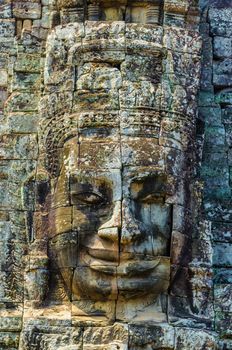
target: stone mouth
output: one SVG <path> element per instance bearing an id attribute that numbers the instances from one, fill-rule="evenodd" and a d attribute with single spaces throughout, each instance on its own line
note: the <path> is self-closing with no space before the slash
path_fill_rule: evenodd
<path id="1" fill-rule="evenodd" d="M 117 266 L 104 265 L 104 262 L 100 261 L 95 261 L 90 264 L 90 268 L 93 270 L 100 272 L 118 277 L 126 277 L 141 276 L 141 274 L 146 274 L 151 272 L 158 266 L 159 262 L 159 261 L 156 260 L 152 261 L 129 261 L 123 262 L 121 263 Z"/>
<path id="2" fill-rule="evenodd" d="M 86 254 L 90 260 L 90 266 L 92 263 L 93 265 L 95 261 L 97 265 L 113 265 L 111 264 L 118 265 L 119 263 L 119 253 L 117 249 L 108 249 L 102 250 L 104 249 L 99 249 L 87 248 L 86 251 L 85 255 Z"/>
<path id="3" fill-rule="evenodd" d="M 92 270 L 106 274 L 118 277 L 125 277 L 140 276 L 144 274 L 145 278 L 150 273 L 156 269 L 159 265 L 170 260 L 168 257 L 159 257 L 151 256 L 145 257 L 139 254 L 134 254 L 128 253 L 124 255 L 120 256 L 119 253 L 114 251 L 110 255 L 109 251 L 95 250 L 88 249 L 87 253 L 88 257 L 89 266 Z"/>

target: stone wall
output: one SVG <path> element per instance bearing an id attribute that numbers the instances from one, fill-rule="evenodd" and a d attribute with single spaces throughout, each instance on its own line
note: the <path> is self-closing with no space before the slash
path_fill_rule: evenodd
<path id="1" fill-rule="evenodd" d="M 0 349 L 67 349 L 94 350 L 117 349 L 176 350 L 231 349 L 231 301 L 232 287 L 231 266 L 232 262 L 231 241 L 231 185 L 232 177 L 231 123 L 232 99 L 231 81 L 232 51 L 231 37 L 232 27 L 232 8 L 229 1 L 202 1 L 200 31 L 203 41 L 202 53 L 198 30 L 198 1 L 179 0 L 151 1 L 120 1 L 116 8 L 113 1 L 87 2 L 79 0 L 62 1 L 50 0 L 35 0 L 21 1 L 1 0 L 0 5 L 0 245 Z M 106 21 L 121 21 L 121 31 L 113 45 L 123 46 L 125 28 L 135 28 L 133 40 L 128 36 L 126 40 L 134 41 L 134 50 L 152 51 L 151 43 L 166 50 L 161 59 L 158 54 L 150 69 L 162 65 L 161 71 L 142 72 L 145 82 L 150 79 L 161 97 L 151 98 L 149 89 L 145 83 L 142 88 L 125 88 L 120 97 L 127 108 L 130 104 L 137 110 L 134 116 L 136 123 L 138 114 L 136 103 L 146 107 L 144 115 L 152 120 L 152 133 L 157 133 L 158 144 L 174 149 L 174 153 L 184 150 L 186 161 L 184 173 L 177 176 L 178 181 L 186 176 L 185 190 L 179 189 L 177 199 L 170 196 L 170 202 L 173 207 L 171 251 L 171 272 L 170 285 L 165 297 L 164 317 L 160 322 L 153 316 L 145 322 L 110 317 L 115 311 L 110 304 L 94 303 L 90 305 L 86 300 L 76 308 L 64 295 L 61 305 L 53 295 L 63 295 L 63 289 L 58 285 L 48 302 L 45 297 L 48 272 L 45 240 L 36 241 L 41 232 L 47 232 L 46 211 L 37 201 L 36 181 L 43 184 L 47 181 L 47 173 L 39 170 L 45 165 L 55 173 L 58 161 L 54 154 L 47 160 L 45 144 L 50 142 L 46 127 L 53 119 L 69 111 L 79 113 L 87 109 L 76 80 L 79 52 L 73 54 L 73 65 L 67 66 L 66 49 L 71 45 L 78 47 L 79 41 L 91 40 L 91 30 L 110 41 L 119 28 L 108 29 Z M 106 100 L 109 109 L 120 110 L 115 104 L 117 92 L 122 88 L 116 78 L 122 51 L 118 50 L 117 61 L 113 55 L 113 67 L 106 71 L 100 67 L 99 72 L 110 79 L 112 74 L 116 88 L 107 95 Z M 159 118 L 146 110 L 157 104 L 159 98 L 162 105 L 155 112 L 169 108 L 170 115 L 162 111 L 162 126 Z M 198 113 L 195 96 L 199 85 L 200 57 L 202 62 L 202 72 Z M 134 75 L 127 80 L 140 81 L 141 76 L 135 65 Z M 120 74 L 126 76 L 126 70 L 133 71 L 130 61 L 126 67 L 120 67 Z M 97 308 L 107 315 L 107 320 L 95 317 Z M 89 83 L 84 77 L 78 81 L 80 90 Z M 50 284 L 59 284 L 55 271 Z M 38 225 L 31 225 L 35 213 L 38 217 Z M 84 22 L 81 39 L 76 34 Z M 101 51 L 98 58 L 109 61 Z M 69 128 L 62 121 L 58 128 Z M 103 112 L 97 121 L 108 117 Z M 93 57 L 86 51 L 86 61 Z M 93 105 L 99 111 L 101 102 Z M 137 91 L 137 97 L 133 100 L 133 91 Z M 104 24 L 96 30 L 99 21 Z M 156 151 L 152 161 L 157 162 Z M 97 73 L 93 71 L 92 76 L 98 78 Z M 187 90 L 184 95 L 181 85 Z M 136 62 L 140 68 L 142 60 Z M 180 202 L 182 194 L 186 197 Z"/>
<path id="2" fill-rule="evenodd" d="M 204 184 L 203 214 L 210 226 L 212 245 L 213 243 L 212 262 L 214 278 L 214 293 L 215 330 L 222 339 L 231 337 L 231 312 L 230 304 L 232 290 L 231 281 L 232 253 L 231 236 L 231 126 L 231 52 L 230 40 L 232 24 L 231 18 L 232 10 L 231 5 L 229 1 L 202 1 L 202 16 L 200 28 L 203 40 L 202 65 L 201 91 L 199 95 L 199 139 L 203 140 L 202 156 L 200 162 L 200 174 Z M 232 347 L 229 339 L 221 343 L 220 348 L 225 349 Z"/>

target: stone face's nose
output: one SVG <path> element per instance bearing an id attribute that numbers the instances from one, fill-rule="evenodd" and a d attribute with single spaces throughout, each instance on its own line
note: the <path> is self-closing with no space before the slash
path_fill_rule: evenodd
<path id="1" fill-rule="evenodd" d="M 120 241 L 121 245 L 127 245 L 132 243 L 133 242 L 138 240 L 141 236 L 141 231 L 139 227 L 138 223 L 133 214 L 133 209 L 132 209 L 130 201 L 128 199 L 124 199 L 122 203 L 122 224 Z"/>
<path id="2" fill-rule="evenodd" d="M 98 236 L 103 239 L 110 240 L 114 242 L 119 242 L 119 234 L 121 227 L 121 201 L 116 201 L 114 207 L 113 212 L 111 218 L 98 229 Z"/>

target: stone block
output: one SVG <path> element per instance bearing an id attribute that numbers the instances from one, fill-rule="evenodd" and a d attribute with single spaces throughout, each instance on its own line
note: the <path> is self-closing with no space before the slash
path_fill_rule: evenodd
<path id="1" fill-rule="evenodd" d="M 232 220 L 231 199 L 229 198 L 224 198 L 224 201 L 219 204 L 217 199 L 209 200 L 206 199 L 203 204 L 203 208 L 207 218 L 210 220 L 215 221 L 219 221 L 232 222 Z"/>
<path id="2" fill-rule="evenodd" d="M 121 169 L 121 159 L 120 146 L 119 142 L 91 142 L 91 139 L 87 140 L 80 143 L 80 147 L 79 162 L 79 166 L 83 169 L 97 168 L 98 169 Z"/>
<path id="3" fill-rule="evenodd" d="M 210 92 L 206 91 L 200 91 L 199 94 L 199 98 L 198 103 L 200 107 L 210 107 L 215 106 L 215 97 L 213 91 Z"/>
<path id="4" fill-rule="evenodd" d="M 104 90 L 100 92 L 98 91 L 93 91 L 89 92 L 81 91 L 74 92 L 74 96 L 73 109 L 74 112 L 80 112 L 84 111 L 93 110 L 95 109 L 99 111 L 115 110 L 119 110 L 119 97 L 118 90 L 114 89 L 112 90 Z"/>
<path id="5" fill-rule="evenodd" d="M 232 59 L 228 58 L 225 59 L 221 61 L 214 61 L 213 68 L 213 82 L 216 87 L 223 87 L 223 88 L 232 86 Z"/>
<path id="6" fill-rule="evenodd" d="M 199 110 L 199 117 L 206 125 L 213 126 L 221 126 L 222 120 L 222 113 L 221 108 L 217 107 L 200 107 Z"/>
<path id="7" fill-rule="evenodd" d="M 102 350 L 107 349 L 105 350 L 112 349 L 128 350 L 128 326 L 124 324 L 116 323 L 112 326 L 104 327 L 96 327 L 93 329 L 90 328 L 85 330 L 83 334 L 83 350 Z"/>
<path id="8" fill-rule="evenodd" d="M 37 135 L 35 134 L 17 134 L 13 135 L 7 134 L 9 135 L 2 135 L 1 138 L 2 148 L 0 151 L 0 155 L 1 159 L 36 159 L 38 154 L 38 152 Z"/>
<path id="9" fill-rule="evenodd" d="M 213 93 L 213 84 L 212 80 L 213 72 L 212 66 L 208 67 L 204 67 L 203 65 L 201 72 L 200 89 L 202 92 L 206 92 Z"/>
<path id="10" fill-rule="evenodd" d="M 180 129 L 177 127 L 176 123 L 171 121 L 167 119 L 166 120 L 164 119 L 161 123 L 161 127 L 159 137 L 159 145 L 161 146 L 173 148 L 179 150 L 181 150 L 185 148 L 186 144 L 186 140 L 180 130 L 182 128 L 179 124 Z"/>
<path id="11" fill-rule="evenodd" d="M 214 186 L 226 186 L 227 183 L 228 185 L 229 179 L 229 169 L 227 164 L 223 166 L 221 164 L 219 169 L 219 164 L 212 163 L 207 165 L 206 161 L 204 161 L 204 163 L 201 168 L 201 176 L 207 185 Z M 204 157 L 206 157 L 208 153 L 205 153 Z"/>
<path id="12" fill-rule="evenodd" d="M 225 124 L 226 138 L 226 142 L 229 147 L 230 147 L 230 146 L 232 143 L 232 124 L 227 124 L 226 126 Z"/>
<path id="13" fill-rule="evenodd" d="M 188 52 L 192 54 L 197 54 L 198 56 L 201 52 L 202 42 L 200 37 L 198 33 L 196 32 L 184 29 L 183 28 L 167 27 L 164 31 L 164 46 L 168 49 L 172 50 L 176 52 L 181 52 L 185 53 Z"/>
<path id="14" fill-rule="evenodd" d="M 40 111 L 42 119 L 42 123 L 44 121 L 45 124 L 47 118 L 56 116 L 57 115 L 61 115 L 65 113 L 70 113 L 71 115 L 72 103 L 72 99 L 73 97 L 71 92 L 63 92 L 59 93 L 55 93 L 49 94 L 41 98 L 39 102 Z"/>
<path id="15" fill-rule="evenodd" d="M 36 315 L 31 314 L 31 319 L 28 319 L 25 323 L 21 334 L 20 341 L 20 349 L 25 350 L 31 347 L 31 343 L 38 348 L 50 349 L 75 350 L 82 350 L 82 331 L 79 327 L 73 328 L 75 327 L 67 326 L 64 321 L 62 325 L 62 320 L 56 319 L 52 322 L 52 319 L 46 319 L 42 320 L 42 317 Z M 37 322 L 33 321 L 33 316 L 38 318 Z M 52 312 L 53 310 L 49 311 Z"/>
<path id="16" fill-rule="evenodd" d="M 159 90 L 160 86 L 149 81 L 142 81 L 134 83 L 129 81 L 125 81 L 120 91 L 119 96 L 119 103 L 122 108 L 131 108 L 129 109 L 138 108 L 150 108 L 159 106 L 159 99 L 160 95 Z"/>
<path id="17" fill-rule="evenodd" d="M 228 106 L 224 106 L 224 108 L 222 110 L 222 123 L 226 125 L 231 126 L 232 124 L 232 107 Z"/>
<path id="18" fill-rule="evenodd" d="M 221 222 L 212 222 L 212 233 L 214 241 L 221 242 L 225 242 L 232 243 L 232 230 L 231 223 Z"/>
<path id="19" fill-rule="evenodd" d="M 162 61 L 161 57 L 156 57 L 148 56 L 148 57 L 140 55 L 126 55 L 125 60 L 121 63 L 120 69 L 122 76 L 123 80 L 136 81 L 144 80 L 146 81 L 150 81 L 154 83 L 160 83 L 162 74 Z"/>
<path id="20" fill-rule="evenodd" d="M 13 19 L 6 20 L 2 19 L 0 19 L 0 37 L 3 38 L 14 37 L 15 33 L 15 20 Z"/>
<path id="21" fill-rule="evenodd" d="M 200 76 L 201 67 L 201 63 L 200 56 L 188 53 L 182 53 L 174 51 L 168 50 L 167 55 L 163 61 L 163 73 L 170 75 L 174 75 L 176 79 L 175 83 L 177 84 L 181 82 L 181 77 L 187 78 L 185 84 L 190 85 L 194 88 L 194 85 L 199 85 L 199 80 L 196 78 Z"/>
<path id="22" fill-rule="evenodd" d="M 217 337 L 215 333 L 202 330 L 183 328 L 176 327 L 176 338 L 175 349 L 178 350 L 207 350 L 216 350 L 217 348 Z"/>
<path id="23" fill-rule="evenodd" d="M 93 270 L 88 266 L 77 266 L 74 272 L 72 286 L 72 301 L 87 300 L 98 300 L 103 302 L 106 300 L 112 301 L 117 300 L 118 294 L 118 290 L 116 278 L 116 266 L 102 266 L 103 270 L 110 268 L 110 271 L 113 272 L 113 276 L 105 274 L 99 274 L 97 264 Z"/>
<path id="24" fill-rule="evenodd" d="M 19 345 L 20 333 L 8 332 L 0 332 L 0 346 L 2 349 L 17 350 Z"/>
<path id="25" fill-rule="evenodd" d="M 232 306 L 231 302 L 232 298 L 232 284 L 215 284 L 214 287 L 214 303 L 215 311 L 220 312 L 232 313 Z"/>
<path id="26" fill-rule="evenodd" d="M 229 339 L 224 339 L 226 340 L 221 340 L 219 341 L 219 345 L 218 345 L 220 349 L 227 350 L 232 350 L 232 341 Z"/>
<path id="27" fill-rule="evenodd" d="M 16 55 L 16 52 L 14 42 L 14 38 L 13 35 L 11 39 L 11 37 L 2 37 L 2 40 L 0 37 L 0 52 L 3 53 L 9 54 Z"/>
<path id="28" fill-rule="evenodd" d="M 39 90 L 40 88 L 41 83 L 40 74 L 35 73 L 17 72 L 16 72 L 13 79 L 12 86 L 12 90 L 15 91 L 26 91 L 31 92 L 34 90 Z"/>
<path id="29" fill-rule="evenodd" d="M 51 17 L 50 10 L 49 6 L 44 6 L 42 7 L 42 11 L 41 26 L 44 28 L 49 28 L 47 29 L 51 28 Z"/>
<path id="30" fill-rule="evenodd" d="M 18 52 L 36 54 L 41 53 L 42 48 L 41 39 L 34 35 L 33 35 L 32 31 L 25 30 L 23 31 L 22 31 L 19 43 L 17 49 L 18 47 Z"/>
<path id="31" fill-rule="evenodd" d="M 169 307 L 168 311 L 169 319 L 170 323 L 176 326 L 180 326 L 192 328 L 200 328 L 205 327 L 203 328 L 209 329 L 212 327 L 214 316 L 213 303 L 213 299 L 207 299 L 206 297 L 202 298 L 192 297 L 187 297 L 169 296 Z"/>
<path id="32" fill-rule="evenodd" d="M 8 55 L 4 54 L 0 54 L 0 69 L 5 69 L 7 68 L 10 61 Z"/>
<path id="33" fill-rule="evenodd" d="M 75 74 L 74 67 L 63 68 L 58 66 L 56 66 L 56 68 L 52 70 L 53 69 L 51 69 L 48 74 L 48 71 L 45 66 L 45 70 L 44 81 L 46 88 L 47 92 L 60 92 L 73 91 L 74 89 L 74 78 Z"/>
<path id="34" fill-rule="evenodd" d="M 172 231 L 171 250 L 171 263 L 175 265 L 178 265 L 185 266 L 190 262 L 192 255 L 192 242 L 190 238 L 186 235 L 180 232 L 176 231 Z"/>
<path id="35" fill-rule="evenodd" d="M 232 58 L 232 39 L 230 38 L 228 38 L 216 36 L 217 37 L 214 37 L 213 47 L 213 51 L 215 58 L 220 59 L 228 58 Z"/>
<path id="36" fill-rule="evenodd" d="M 14 307 L 9 307 L 10 303 L 5 302 L 7 303 L 1 304 L 0 317 L 0 332 L 20 332 L 22 327 L 23 309 L 23 304 L 21 303 L 14 303 Z"/>
<path id="37" fill-rule="evenodd" d="M 161 26 L 153 27 L 148 24 L 130 23 L 126 23 L 126 27 L 125 36 L 126 40 L 133 45 L 138 45 L 142 42 L 147 44 L 148 45 L 153 43 L 154 46 L 158 47 L 162 43 L 163 29 Z"/>
<path id="38" fill-rule="evenodd" d="M 22 53 L 18 53 L 17 59 L 14 66 L 14 70 L 17 72 L 22 72 L 39 73 L 40 71 L 40 64 L 41 60 L 40 55 L 23 53 L 21 52 Z"/>
<path id="39" fill-rule="evenodd" d="M 6 272 L 14 272 L 16 271 L 20 274 L 22 274 L 22 270 L 24 266 L 23 262 L 23 258 L 26 253 L 26 244 L 12 241 L 8 243 L 5 239 L 5 241 L 0 241 L 0 245 L 2 254 L 0 260 L 0 270 Z M 14 292 L 13 289 L 12 292 Z"/>
<path id="40" fill-rule="evenodd" d="M 213 280 L 214 274 L 213 276 L 214 271 L 211 267 L 207 268 L 196 266 L 190 264 L 189 271 L 190 280 L 189 280 L 193 294 L 194 297 L 207 300 L 207 299 L 212 300 L 213 294 Z"/>
<path id="41" fill-rule="evenodd" d="M 9 3 L 5 3 L 4 5 L 4 3 L 0 5 L 0 18 L 7 19 L 12 17 L 12 13 L 11 4 Z"/>
<path id="42" fill-rule="evenodd" d="M 14 92 L 9 98 L 7 101 L 6 106 L 6 110 L 10 112 L 26 112 L 37 111 L 39 98 L 38 94 L 29 93 L 23 92 L 24 93 Z"/>
<path id="43" fill-rule="evenodd" d="M 175 328 L 171 326 L 166 323 L 162 323 L 158 325 L 152 324 L 154 325 L 141 325 L 143 324 L 138 325 L 131 323 L 129 326 L 129 350 L 133 350 L 152 349 L 174 349 Z"/>
<path id="44" fill-rule="evenodd" d="M 225 143 L 225 128 L 222 126 L 209 126 L 211 127 L 207 127 L 205 133 L 204 148 L 204 152 L 222 152 L 224 151 Z"/>
<path id="45" fill-rule="evenodd" d="M 8 79 L 8 74 L 7 70 L 0 69 L 0 87 L 7 87 Z"/>
<path id="46" fill-rule="evenodd" d="M 171 295 L 177 296 L 180 297 L 188 297 L 192 295 L 192 292 L 190 282 L 190 277 L 188 268 L 183 267 L 175 265 L 171 265 L 171 276 L 170 291 Z"/>
<path id="47" fill-rule="evenodd" d="M 217 243 L 214 248 L 214 252 L 213 259 L 214 266 L 221 267 L 231 267 L 232 265 L 232 245 L 228 243 Z"/>
<path id="48" fill-rule="evenodd" d="M 225 339 L 227 338 L 231 338 L 232 332 L 231 328 L 232 320 L 232 313 L 224 312 L 216 312 L 215 315 L 215 331 L 219 333 L 220 337 Z"/>
<path id="49" fill-rule="evenodd" d="M 77 254 L 76 252 L 79 246 L 79 237 L 77 236 L 77 232 L 68 233 L 67 234 L 68 230 L 64 234 L 60 228 L 60 232 L 57 230 L 58 235 L 54 237 L 50 240 L 49 247 L 49 256 L 52 260 L 53 261 L 57 262 L 58 264 L 62 269 L 67 268 L 75 268 L 77 265 Z M 68 218 L 70 225 L 70 219 L 69 213 L 71 213 L 71 208 L 67 207 L 62 209 L 69 209 L 67 214 L 67 210 L 65 211 L 64 212 Z"/>
<path id="50" fill-rule="evenodd" d="M 231 22 L 232 10 L 231 8 L 226 6 L 224 7 L 218 8 L 213 6 L 209 8 L 209 14 L 208 14 L 210 25 L 210 32 L 212 35 L 226 37 L 231 37 L 232 33 L 232 24 Z"/>
<path id="51" fill-rule="evenodd" d="M 8 118 L 9 132 L 12 133 L 36 133 L 38 129 L 39 117 L 39 116 L 33 113 L 16 112 L 14 113 L 10 113 L 8 114 Z"/>
<path id="52" fill-rule="evenodd" d="M 232 270 L 227 268 L 222 268 L 218 267 L 220 268 L 214 268 L 214 283 L 219 284 L 232 284 Z"/>
<path id="53" fill-rule="evenodd" d="M 92 91 L 99 90 L 103 90 L 119 89 L 122 85 L 122 78 L 119 69 L 113 67 L 108 64 L 92 63 L 85 63 L 81 68 L 78 74 L 76 85 L 77 90 L 87 90 Z"/>
<path id="54" fill-rule="evenodd" d="M 6 88 L 0 88 L 0 110 L 3 109 L 8 96 L 8 92 L 7 92 Z"/>
<path id="55" fill-rule="evenodd" d="M 143 138 L 139 138 L 133 137 L 130 138 L 126 137 L 122 137 L 122 164 L 125 166 L 144 166 L 155 165 L 160 168 L 164 167 L 164 157 L 163 150 L 157 143 L 158 139 L 152 138 L 146 140 L 146 143 L 143 142 Z M 145 158 L 145 154 L 149 154 L 149 158 Z"/>
<path id="56" fill-rule="evenodd" d="M 190 268 L 178 266 L 172 266 L 171 271 L 171 278 L 172 282 L 171 283 L 170 291 L 173 296 L 181 297 L 183 298 L 187 297 L 191 298 L 191 297 L 203 300 L 212 300 L 213 294 L 212 290 L 213 284 L 213 273 L 212 269 L 192 266 L 188 267 Z"/>
<path id="57" fill-rule="evenodd" d="M 213 40 L 210 36 L 209 38 L 208 30 L 206 34 L 204 34 L 201 32 L 203 34 L 202 41 L 202 66 L 206 68 L 207 67 L 211 67 L 213 63 Z M 203 24 L 207 26 L 209 25 L 207 24 Z"/>
<path id="58" fill-rule="evenodd" d="M 85 17 L 84 16 L 84 8 L 82 7 L 76 7 L 75 9 L 71 8 L 72 9 L 62 9 L 60 12 L 60 16 L 61 24 L 75 23 L 76 22 L 83 23 Z M 52 21 L 54 19 L 51 19 L 51 23 Z"/>
<path id="59" fill-rule="evenodd" d="M 232 104 L 232 93 L 229 87 L 228 89 L 224 89 L 219 92 L 215 95 L 215 102 L 219 104 L 223 107 L 227 107 Z"/>
<path id="60" fill-rule="evenodd" d="M 97 327 L 101 325 L 103 326 L 107 326 L 115 320 L 115 313 L 116 301 L 102 301 L 84 300 L 80 300 L 72 303 L 72 315 L 73 321 L 75 325 L 79 324 L 81 326 L 93 326 Z"/>
<path id="61" fill-rule="evenodd" d="M 9 216 L 8 220 L 0 219 L 0 240 L 3 241 L 3 240 L 10 241 L 16 241 L 20 243 L 26 243 L 26 238 L 25 220 L 24 213 L 19 211 L 12 211 Z M 21 222 L 15 222 L 15 217 L 21 219 Z M 1 213 L 7 213 L 6 211 L 2 211 Z"/>
<path id="62" fill-rule="evenodd" d="M 72 209 L 71 205 L 66 207 L 62 207 L 51 210 L 49 214 L 50 227 L 50 231 L 48 233 L 50 237 L 52 237 L 56 235 L 59 235 L 71 229 L 72 217 Z"/>
<path id="63" fill-rule="evenodd" d="M 22 1 L 13 1 L 13 14 L 16 18 L 29 19 L 37 19 L 41 17 L 41 5 L 39 2 L 35 1 L 36 2 Z"/>
<path id="64" fill-rule="evenodd" d="M 19 268 L 12 271 L 8 271 L 0 272 L 0 303 L 13 303 L 11 304 L 18 303 L 22 303 L 23 301 L 24 286 L 23 283 L 23 275 Z"/>

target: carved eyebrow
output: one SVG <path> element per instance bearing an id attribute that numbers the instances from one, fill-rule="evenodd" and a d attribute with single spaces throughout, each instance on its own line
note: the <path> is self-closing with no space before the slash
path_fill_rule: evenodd
<path id="1" fill-rule="evenodd" d="M 164 193 L 160 193 L 154 192 L 156 193 L 147 193 L 139 195 L 138 196 L 136 199 L 143 203 L 157 203 L 164 204 L 165 202 L 165 197 Z"/>
<path id="2" fill-rule="evenodd" d="M 132 197 L 138 199 L 149 196 L 147 195 L 152 195 L 154 199 L 155 197 L 159 198 L 167 196 L 166 195 L 166 180 L 164 177 L 160 176 L 153 176 L 149 174 L 149 175 L 143 177 L 135 178 L 132 181 L 130 186 L 131 192 Z"/>
<path id="3" fill-rule="evenodd" d="M 109 179 L 101 177 L 95 177 L 86 176 L 84 177 L 80 175 L 81 176 L 71 176 L 70 179 L 70 186 L 69 184 L 71 194 L 86 193 L 95 193 L 101 196 L 110 189 L 111 185 L 110 187 Z"/>

